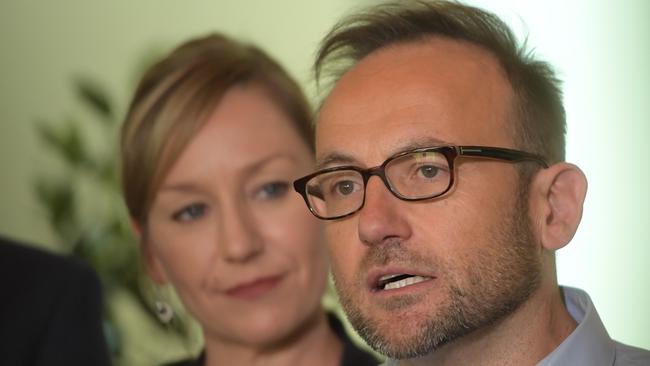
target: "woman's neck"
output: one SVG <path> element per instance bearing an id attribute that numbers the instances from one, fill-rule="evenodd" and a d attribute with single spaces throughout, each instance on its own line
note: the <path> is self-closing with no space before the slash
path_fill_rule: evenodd
<path id="1" fill-rule="evenodd" d="M 344 346 L 329 325 L 325 312 L 321 308 L 313 316 L 309 318 L 294 332 L 280 341 L 271 344 L 257 345 L 249 345 L 225 341 L 216 337 L 210 338 L 206 335 L 206 351 L 205 366 L 215 366 L 232 365 L 253 366 L 257 365 L 272 366 L 300 365 L 305 364 L 320 366 L 338 366 Z"/>

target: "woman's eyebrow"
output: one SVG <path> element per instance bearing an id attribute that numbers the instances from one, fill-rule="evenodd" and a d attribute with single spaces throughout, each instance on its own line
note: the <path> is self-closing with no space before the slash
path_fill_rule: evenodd
<path id="1" fill-rule="evenodd" d="M 191 182 L 182 182 L 181 182 L 164 185 L 160 187 L 159 192 L 162 193 L 199 193 L 203 192 L 199 185 Z"/>

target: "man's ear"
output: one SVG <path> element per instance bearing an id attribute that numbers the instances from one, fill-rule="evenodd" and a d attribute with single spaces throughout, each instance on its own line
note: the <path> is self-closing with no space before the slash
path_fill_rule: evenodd
<path id="1" fill-rule="evenodd" d="M 159 285 L 166 284 L 168 281 L 163 268 L 162 264 L 154 253 L 151 247 L 151 243 L 149 242 L 148 237 L 138 221 L 133 218 L 130 219 L 131 226 L 137 238 L 139 243 L 142 263 L 150 278 Z"/>
<path id="2" fill-rule="evenodd" d="M 587 189 L 587 181 L 583 172 L 575 165 L 563 162 L 539 171 L 532 180 L 530 193 L 531 212 L 538 236 L 543 247 L 548 250 L 557 250 L 566 245 L 573 237 L 581 220 L 583 209 L 583 205 Z"/>

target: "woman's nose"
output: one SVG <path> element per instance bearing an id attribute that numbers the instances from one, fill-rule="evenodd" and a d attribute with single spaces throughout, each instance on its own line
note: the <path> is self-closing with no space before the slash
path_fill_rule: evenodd
<path id="1" fill-rule="evenodd" d="M 264 244 L 263 239 L 259 232 L 253 216 L 249 209 L 243 204 L 236 204 L 230 209 L 222 211 L 219 240 L 218 246 L 221 252 L 220 256 L 226 261 L 232 263 L 245 262 L 250 260 L 262 253 L 264 249 Z"/>

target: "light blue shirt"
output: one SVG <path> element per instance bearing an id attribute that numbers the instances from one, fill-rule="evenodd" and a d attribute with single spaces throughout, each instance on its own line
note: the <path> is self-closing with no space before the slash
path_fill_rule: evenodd
<path id="1" fill-rule="evenodd" d="M 650 352 L 642 349 L 625 345 L 611 339 L 606 330 L 588 294 L 582 290 L 568 287 L 563 287 L 566 306 L 570 314 L 578 324 L 576 328 L 556 349 L 539 362 L 538 366 L 562 365 L 589 366 L 629 366 L 639 365 L 650 366 Z"/>
<path id="2" fill-rule="evenodd" d="M 650 366 L 650 351 L 625 345 L 611 339 L 606 330 L 590 298 L 587 293 L 579 289 L 567 287 L 562 287 L 568 311 L 578 324 L 575 330 L 553 351 L 537 364 L 537 366 L 549 366 L 554 365 L 571 366 Z M 381 366 L 396 366 L 400 364 L 395 360 L 388 360 Z"/>

